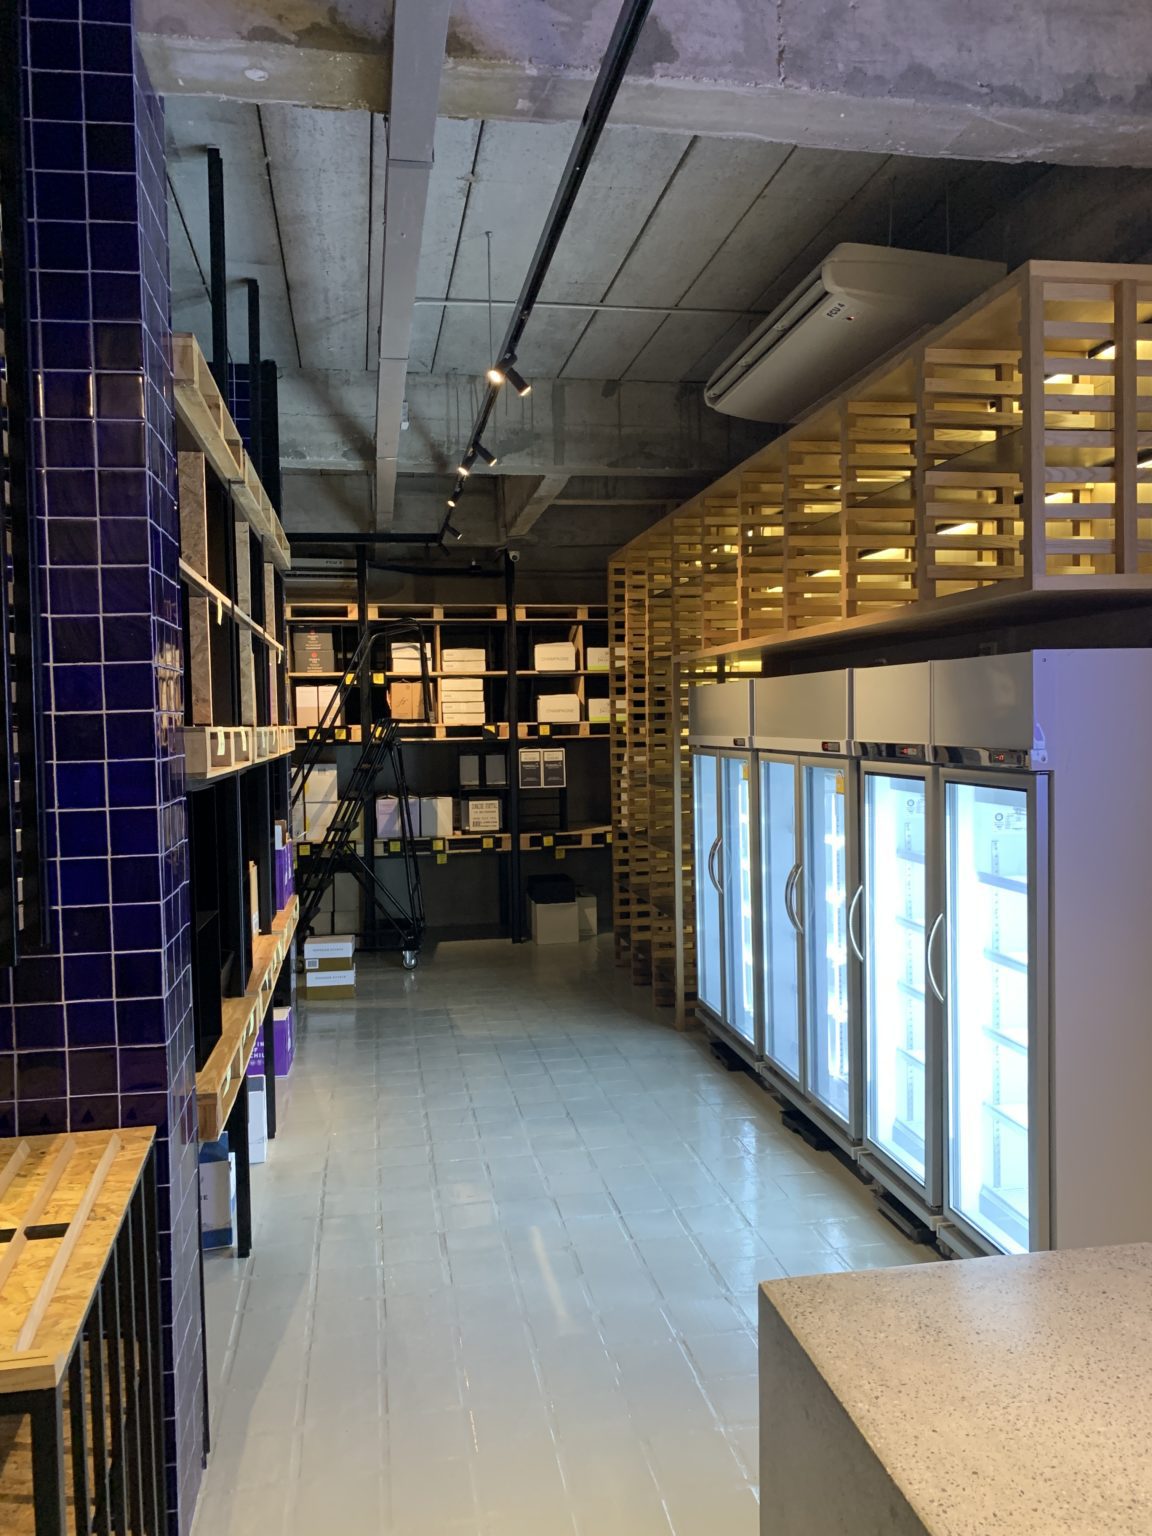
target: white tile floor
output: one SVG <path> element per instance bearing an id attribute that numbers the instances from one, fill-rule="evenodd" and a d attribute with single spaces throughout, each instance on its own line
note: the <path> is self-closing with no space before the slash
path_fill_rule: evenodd
<path id="1" fill-rule="evenodd" d="M 414 975 L 361 957 L 357 1003 L 313 1008 L 306 1017 L 293 1076 L 281 1095 L 281 1132 L 266 1166 L 254 1170 L 255 1253 L 247 1265 L 219 1255 L 207 1263 L 215 1444 L 198 1512 L 195 1536 L 753 1536 L 757 1529 L 756 1283 L 771 1276 L 922 1261 L 875 1211 L 868 1192 L 829 1156 L 814 1153 L 781 1126 L 773 1100 L 744 1075 L 724 1072 L 697 1038 L 655 1023 L 604 944 L 552 949 L 476 943 L 442 946 Z"/>

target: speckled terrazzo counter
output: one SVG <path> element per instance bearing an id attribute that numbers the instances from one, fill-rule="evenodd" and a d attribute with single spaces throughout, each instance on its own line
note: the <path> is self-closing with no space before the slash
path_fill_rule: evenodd
<path id="1" fill-rule="evenodd" d="M 1152 1243 L 783 1280 L 761 1286 L 761 1536 L 1110 1536 L 1147 1536 L 1152 1530 Z"/>

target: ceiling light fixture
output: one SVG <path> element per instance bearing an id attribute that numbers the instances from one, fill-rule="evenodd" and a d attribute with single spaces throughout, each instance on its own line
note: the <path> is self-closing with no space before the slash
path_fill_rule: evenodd
<path id="1" fill-rule="evenodd" d="M 462 538 L 462 533 L 449 522 L 445 528 L 445 532 L 458 541 Z"/>
<path id="2" fill-rule="evenodd" d="M 463 457 L 458 467 L 458 473 L 462 478 L 466 478 L 470 475 L 472 466 L 475 463 L 476 453 L 474 449 L 470 449 Z"/>
<path id="3" fill-rule="evenodd" d="M 531 391 L 532 385 L 524 379 L 510 363 L 505 370 L 506 378 L 521 398 L 526 397 Z"/>
<path id="4" fill-rule="evenodd" d="M 498 388 L 502 386 L 507 376 L 507 371 L 505 367 L 501 365 L 494 365 L 487 370 L 486 375 L 487 382 L 494 387 Z"/>
<path id="5" fill-rule="evenodd" d="M 469 459 L 474 462 L 475 457 L 479 457 L 488 468 L 494 466 L 498 461 L 497 455 L 491 453 L 480 443 L 476 443 L 474 453 L 470 455 L 466 461 Z"/>

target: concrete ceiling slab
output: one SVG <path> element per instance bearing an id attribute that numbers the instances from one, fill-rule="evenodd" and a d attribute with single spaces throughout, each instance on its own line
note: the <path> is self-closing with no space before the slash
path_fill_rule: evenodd
<path id="1" fill-rule="evenodd" d="M 574 378 L 620 380 L 662 322 L 660 315 L 620 313 L 594 315 L 563 366 L 563 376 Z"/>
<path id="2" fill-rule="evenodd" d="M 703 314 L 674 315 L 665 319 L 628 368 L 626 376 L 629 380 L 670 381 L 702 377 L 693 367 L 696 361 L 722 337 L 729 334 L 732 322 L 729 317 Z"/>

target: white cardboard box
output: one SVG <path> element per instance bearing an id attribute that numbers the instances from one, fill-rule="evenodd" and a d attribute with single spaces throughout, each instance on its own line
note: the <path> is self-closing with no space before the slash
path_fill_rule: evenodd
<path id="1" fill-rule="evenodd" d="M 336 768 L 321 765 L 313 768 L 305 785 L 304 793 L 293 808 L 293 836 L 298 840 L 313 842 L 322 840 L 335 812 L 338 801 Z"/>
<path id="2" fill-rule="evenodd" d="M 378 796 L 376 802 L 376 838 L 399 838 L 402 834 L 402 828 L 399 798 L 394 796 Z M 415 797 L 410 796 L 408 804 L 412 836 L 420 836 L 420 801 Z"/>
<path id="3" fill-rule="evenodd" d="M 483 648 L 446 647 L 442 651 L 442 671 L 448 673 L 484 672 L 487 667 L 487 657 Z"/>
<path id="4" fill-rule="evenodd" d="M 306 974 L 305 982 L 305 996 L 314 1000 L 328 1001 L 346 1000 L 354 997 L 356 974 L 354 967 L 348 970 L 330 971 L 319 971 Z"/>
<path id="5" fill-rule="evenodd" d="M 537 903 L 529 899 L 531 933 L 533 941 L 541 945 L 577 943 L 580 937 L 577 903 Z"/>
<path id="6" fill-rule="evenodd" d="M 579 937 L 582 939 L 588 937 L 596 937 L 598 930 L 598 907 L 596 894 L 588 892 L 578 892 L 576 899 Z"/>
<path id="7" fill-rule="evenodd" d="M 297 684 L 295 688 L 296 723 L 300 727 L 314 726 L 318 724 L 317 703 L 317 687 L 313 685 Z"/>
<path id="8" fill-rule="evenodd" d="M 536 717 L 538 722 L 563 723 L 579 722 L 581 718 L 579 697 L 573 693 L 563 694 L 540 694 L 537 699 Z"/>
<path id="9" fill-rule="evenodd" d="M 484 682 L 482 678 L 461 677 L 441 678 L 440 687 L 440 696 L 443 703 L 459 701 L 482 703 L 484 695 Z"/>
<path id="10" fill-rule="evenodd" d="M 586 667 L 588 671 L 605 672 L 609 671 L 610 657 L 610 649 L 606 646 L 588 646 L 586 650 Z"/>
<path id="11" fill-rule="evenodd" d="M 204 1144 L 200 1150 L 199 1161 L 202 1246 L 206 1249 L 230 1248 L 234 1240 L 235 1214 L 235 1167 L 234 1154 L 228 1151 L 225 1137 L 218 1141 Z"/>
<path id="12" fill-rule="evenodd" d="M 421 797 L 420 804 L 421 828 L 421 837 L 447 837 L 451 835 L 453 828 L 452 798 L 445 796 Z"/>
<path id="13" fill-rule="evenodd" d="M 462 830 L 470 833 L 483 832 L 499 832 L 501 828 L 501 801 L 495 798 L 476 798 L 469 797 L 461 799 L 461 822 Z"/>
<path id="14" fill-rule="evenodd" d="M 417 642 L 397 642 L 390 647 L 390 668 L 393 674 L 400 676 L 421 676 L 420 654 Z M 432 647 L 430 642 L 425 642 L 424 651 L 428 670 L 432 669 Z"/>
<path id="15" fill-rule="evenodd" d="M 604 723 L 610 722 L 611 716 L 611 701 L 607 698 L 588 698 L 587 703 L 587 718 L 589 722 Z"/>
<path id="16" fill-rule="evenodd" d="M 539 643 L 534 646 L 534 666 L 536 671 L 574 671 L 576 667 L 576 650 L 573 644 L 566 642 L 560 643 Z"/>
<path id="17" fill-rule="evenodd" d="M 485 712 L 482 708 L 478 710 L 462 706 L 450 706 L 442 710 L 441 723 L 447 725 L 460 725 L 481 726 L 485 724 Z"/>
<path id="18" fill-rule="evenodd" d="M 310 971 L 316 967 L 308 965 L 310 961 L 318 962 L 323 960 L 346 959 L 349 966 L 353 966 L 356 942 L 355 935 L 344 934 L 327 937 L 310 937 L 304 941 L 305 970 Z"/>
<path id="19" fill-rule="evenodd" d="M 249 1146 L 249 1163 L 264 1163 L 267 1159 L 267 1097 L 265 1076 L 255 1075 L 246 1078 L 248 1084 Z"/>

